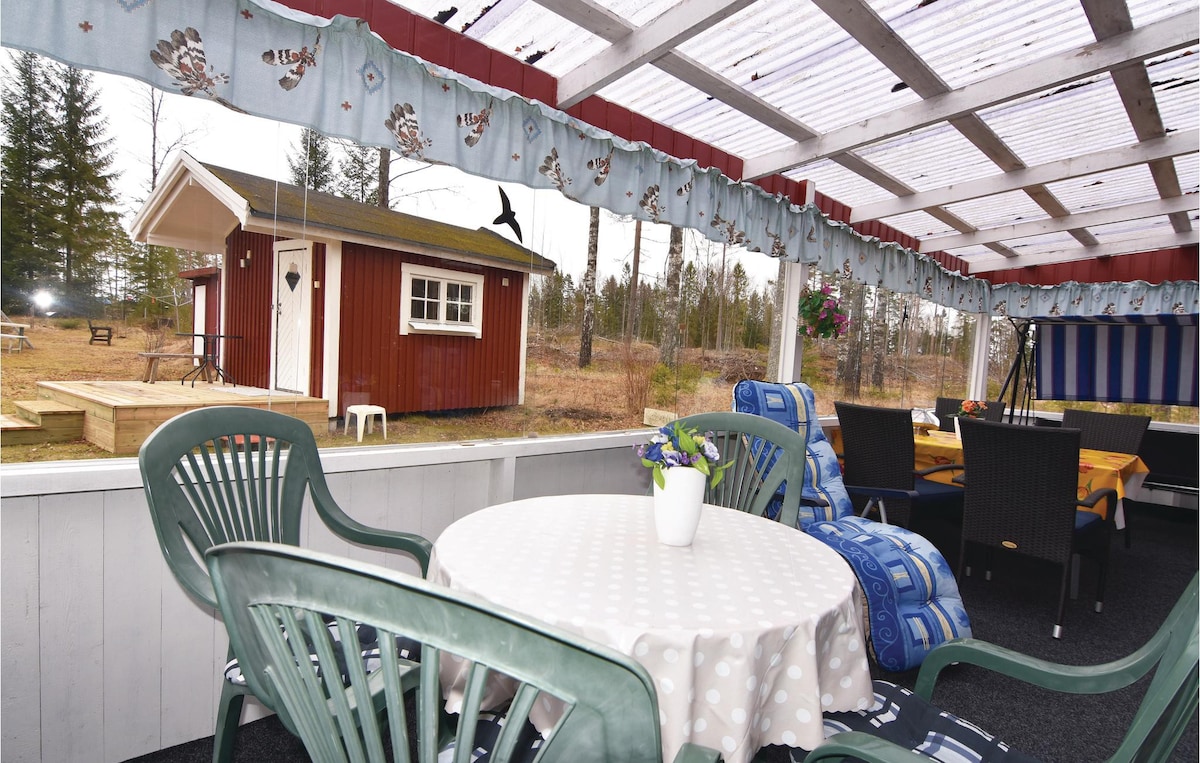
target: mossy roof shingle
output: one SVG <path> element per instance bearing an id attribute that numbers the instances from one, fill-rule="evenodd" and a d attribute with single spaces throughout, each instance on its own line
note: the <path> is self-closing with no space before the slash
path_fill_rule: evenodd
<path id="1" fill-rule="evenodd" d="M 444 250 L 451 256 L 458 254 L 487 259 L 520 270 L 549 271 L 556 267 L 554 262 L 487 229 L 472 230 L 357 202 L 329 194 L 314 191 L 210 164 L 203 164 L 204 168 L 249 203 L 252 216 L 307 224 L 316 228 L 357 234 L 400 244 L 410 243 Z"/>

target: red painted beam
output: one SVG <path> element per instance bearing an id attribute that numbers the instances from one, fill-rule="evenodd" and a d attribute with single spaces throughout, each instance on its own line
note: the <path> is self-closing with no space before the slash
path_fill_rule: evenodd
<path id="1" fill-rule="evenodd" d="M 1084 283 L 1126 282 L 1132 280 L 1144 280 L 1150 283 L 1197 280 L 1200 275 L 1200 247 L 1192 245 L 1162 250 L 1080 260 L 1044 265 L 976 273 L 977 277 L 996 283 L 1017 283 L 1033 285 L 1055 285 L 1069 281 Z"/>

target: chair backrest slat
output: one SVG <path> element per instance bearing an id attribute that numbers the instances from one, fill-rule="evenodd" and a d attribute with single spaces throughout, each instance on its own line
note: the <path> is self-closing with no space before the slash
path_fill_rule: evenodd
<path id="1" fill-rule="evenodd" d="M 695 428 L 700 434 L 713 433 L 714 444 L 721 453 L 721 464 L 731 463 L 721 482 L 714 488 L 706 484 L 705 501 L 761 516 L 768 515 L 795 527 L 806 464 L 805 435 L 764 417 L 746 413 L 730 412 L 710 412 L 684 417 L 680 420 L 686 427 Z"/>
<path id="2" fill-rule="evenodd" d="M 138 455 L 146 495 L 162 549 L 171 569 L 184 588 L 210 606 L 217 605 L 207 571 L 199 557 L 211 546 L 231 541 L 254 540 L 298 544 L 301 514 L 306 497 L 315 479 L 324 485 L 315 439 L 306 422 L 276 412 L 237 406 L 217 406 L 185 412 L 163 424 L 145 441 Z"/>
<path id="3" fill-rule="evenodd" d="M 1195 717 L 1200 698 L 1200 619 L 1197 614 L 1200 574 L 1196 574 L 1161 626 L 1149 642 L 1131 656 L 1131 663 L 1141 654 L 1158 655 L 1157 661 L 1140 661 L 1130 675 L 1130 683 L 1154 669 L 1154 675 L 1122 742 L 1110 760 L 1119 763 L 1138 761 L 1155 761 L 1168 759 L 1191 720 Z"/>
<path id="4" fill-rule="evenodd" d="M 471 761 L 477 742 L 477 723 L 494 674 L 508 677 L 518 687 L 489 759 L 498 763 L 522 758 L 540 740 L 542 761 L 658 763 L 661 759 L 659 716 L 652 679 L 633 659 L 520 615 L 498 609 L 414 577 L 370 565 L 279 544 L 235 543 L 211 548 L 207 559 L 223 616 L 250 689 L 283 712 L 316 761 L 383 761 L 384 725 L 389 729 L 392 760 L 411 762 L 409 741 L 414 741 L 420 763 L 435 763 L 438 737 L 454 733 L 455 761 Z M 421 643 L 415 722 L 408 724 L 402 710 L 407 682 L 395 678 L 410 666 L 396 659 L 392 633 Z M 466 683 L 458 720 L 443 728 L 439 671 L 454 670 L 465 664 Z M 374 691 L 381 677 L 362 668 L 354 626 L 374 628 L 379 636 L 386 691 Z M 545 696 L 553 697 L 565 707 L 560 719 L 546 719 L 553 731 L 544 740 L 524 722 Z M 370 707 L 369 684 L 379 711 L 386 702 L 388 724 L 356 723 L 359 708 Z M 407 740 L 395 727 L 415 727 L 419 739 Z"/>

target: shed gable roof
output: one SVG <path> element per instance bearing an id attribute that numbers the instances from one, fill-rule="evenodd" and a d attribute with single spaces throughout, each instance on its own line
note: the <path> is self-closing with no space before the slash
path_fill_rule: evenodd
<path id="1" fill-rule="evenodd" d="M 487 229 L 472 230 L 383 208 L 205 163 L 199 164 L 248 203 L 252 218 L 286 221 L 332 232 L 350 233 L 400 244 L 412 244 L 439 249 L 449 254 L 483 258 L 524 270 L 547 272 L 556 268 L 554 262 Z"/>

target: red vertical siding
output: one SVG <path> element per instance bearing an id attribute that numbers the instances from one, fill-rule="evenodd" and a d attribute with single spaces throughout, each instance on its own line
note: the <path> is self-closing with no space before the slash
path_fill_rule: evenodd
<path id="1" fill-rule="evenodd" d="M 226 254 L 223 273 L 226 284 L 226 300 L 221 333 L 242 336 L 241 340 L 225 340 L 225 368 L 237 383 L 269 389 L 270 377 L 273 259 L 272 237 L 266 235 L 247 233 L 239 227 L 226 240 Z M 248 250 L 252 253 L 246 267 L 241 267 L 240 262 Z"/>
<path id="2" fill-rule="evenodd" d="M 319 288 L 314 288 L 311 295 L 312 303 L 312 331 L 309 375 L 310 379 L 309 388 L 311 397 L 323 397 L 323 372 L 325 315 L 326 247 L 325 243 L 314 243 L 312 277 L 315 285 L 320 284 Z"/>
<path id="3" fill-rule="evenodd" d="M 1196 280 L 1198 276 L 1200 247 L 1193 245 L 1162 250 L 1099 258 L 979 273 L 975 275 L 994 283 L 1018 283 L 1034 285 L 1054 285 L 1070 281 L 1085 283 L 1125 282 L 1137 277 L 1152 283 L 1180 280 Z"/>
<path id="4" fill-rule="evenodd" d="M 516 405 L 519 393 L 523 273 L 495 268 L 473 266 L 346 243 L 342 253 L 342 309 L 340 318 L 339 399 L 342 403 L 367 402 L 383 406 L 392 413 Z M 472 337 L 399 334 L 400 316 L 401 266 L 404 262 L 484 274 L 482 339 Z"/>

